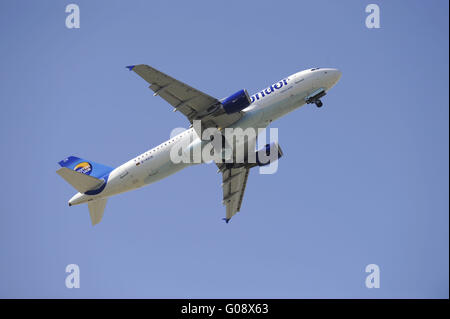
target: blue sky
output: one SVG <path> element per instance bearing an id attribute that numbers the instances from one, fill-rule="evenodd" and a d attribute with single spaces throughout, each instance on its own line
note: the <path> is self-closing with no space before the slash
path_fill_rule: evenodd
<path id="1" fill-rule="evenodd" d="M 365 1 L 76 1 L 81 11 L 81 29 L 66 29 L 65 1 L 0 1 L 1 58 L 0 87 L 0 141 L 2 158 L 8 160 L 0 180 L 0 297 L 126 298 L 448 298 L 449 280 L 449 82 L 448 1 L 377 1 L 381 11 L 381 29 L 365 28 Z M 274 123 L 284 152 L 275 175 L 250 174 L 242 210 L 227 226 L 223 221 L 221 179 L 213 165 L 190 167 L 161 182 L 109 199 L 102 223 L 92 228 L 86 206 L 67 207 L 67 200 L 76 192 L 55 173 L 58 161 L 72 154 L 115 167 L 168 138 L 172 129 L 189 125 L 182 114 L 174 113 L 166 102 L 152 95 L 145 82 L 124 66 L 147 63 L 219 99 L 246 87 L 250 94 L 287 75 L 316 66 L 340 68 L 344 76 L 324 99 L 323 109 L 305 106 Z M 381 288 L 365 288 L 365 266 L 374 263 L 381 269 Z M 80 289 L 65 288 L 65 266 L 73 263 L 80 265 Z"/>

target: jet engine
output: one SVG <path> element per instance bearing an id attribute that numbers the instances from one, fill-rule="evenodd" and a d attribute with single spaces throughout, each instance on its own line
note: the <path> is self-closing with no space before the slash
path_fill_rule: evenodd
<path id="1" fill-rule="evenodd" d="M 248 168 L 252 168 L 256 166 L 266 166 L 282 157 L 283 153 L 278 143 L 274 142 L 273 143 L 267 144 L 261 149 L 255 152 L 255 162 L 251 162 L 248 160 L 242 163 L 225 163 L 219 166 L 219 170 L 227 169 L 244 167 Z"/>
<path id="2" fill-rule="evenodd" d="M 226 98 L 221 101 L 222 106 L 224 111 L 228 114 L 230 114 L 238 112 L 244 109 L 250 105 L 251 104 L 251 100 L 247 91 L 247 90 L 243 89 Z"/>
<path id="3" fill-rule="evenodd" d="M 274 142 L 267 144 L 261 149 L 256 152 L 256 162 L 257 166 L 264 166 L 269 164 L 272 162 L 277 160 L 282 157 L 283 153 L 278 143 Z"/>

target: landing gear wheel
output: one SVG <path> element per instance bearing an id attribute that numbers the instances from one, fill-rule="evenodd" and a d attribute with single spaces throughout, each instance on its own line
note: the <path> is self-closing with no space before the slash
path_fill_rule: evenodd
<path id="1" fill-rule="evenodd" d="M 316 100 L 318 101 L 315 101 L 316 106 L 319 108 L 323 106 L 323 102 L 322 104 L 321 100 Z"/>

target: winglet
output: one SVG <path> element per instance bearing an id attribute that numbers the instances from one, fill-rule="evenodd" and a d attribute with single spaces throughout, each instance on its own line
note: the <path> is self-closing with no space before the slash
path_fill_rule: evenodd
<path id="1" fill-rule="evenodd" d="M 129 69 L 129 71 L 132 71 L 135 66 L 136 65 L 129 65 L 131 66 L 127 66 L 125 67 Z"/>
<path id="2" fill-rule="evenodd" d="M 223 220 L 228 224 L 230 220 L 230 218 L 222 218 L 222 220 Z"/>

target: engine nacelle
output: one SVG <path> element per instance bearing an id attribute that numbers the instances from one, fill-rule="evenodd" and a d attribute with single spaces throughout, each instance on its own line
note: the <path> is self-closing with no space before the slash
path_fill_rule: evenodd
<path id="1" fill-rule="evenodd" d="M 259 150 L 254 153 L 256 158 L 255 157 L 256 162 L 249 162 L 249 160 L 242 163 L 225 163 L 219 170 L 244 167 L 248 168 L 252 168 L 256 166 L 265 166 L 271 163 L 276 161 L 284 155 L 278 143 L 273 142 L 269 144 L 266 144 L 263 148 Z"/>
<path id="2" fill-rule="evenodd" d="M 275 161 L 282 157 L 283 153 L 278 143 L 274 142 L 272 142 L 256 152 L 256 163 L 258 166 L 262 166 L 269 165 L 270 163 Z"/>
<path id="3" fill-rule="evenodd" d="M 224 99 L 221 103 L 224 110 L 227 114 L 230 114 L 238 112 L 244 109 L 250 105 L 251 104 L 251 100 L 247 91 L 247 90 L 243 89 Z"/>

